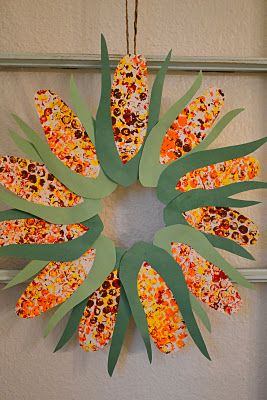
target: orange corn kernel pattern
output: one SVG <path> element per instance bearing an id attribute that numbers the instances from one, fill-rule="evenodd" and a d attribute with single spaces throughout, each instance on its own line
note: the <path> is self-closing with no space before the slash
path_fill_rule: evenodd
<path id="1" fill-rule="evenodd" d="M 67 189 L 64 185 L 60 183 L 55 176 L 50 173 L 44 165 L 37 162 L 18 157 L 10 156 L 0 157 L 0 182 L 4 187 L 22 198 L 31 202 L 48 206 L 59 207 L 71 207 L 83 202 L 83 199 Z"/>
<path id="2" fill-rule="evenodd" d="M 137 55 L 127 55 L 120 60 L 116 69 L 113 81 L 111 95 L 111 111 L 113 131 L 117 149 L 122 162 L 126 163 L 136 155 L 143 143 L 147 128 L 148 114 L 148 103 L 149 105 L 148 94 L 147 65 L 144 57 Z"/>
<path id="3" fill-rule="evenodd" d="M 237 311 L 241 305 L 241 299 L 237 291 L 226 274 L 220 269 L 213 264 L 206 260 L 190 247 L 182 243 L 172 243 L 171 245 L 173 257 L 181 267 L 183 271 L 187 285 L 190 291 L 197 297 L 212 308 L 216 310 L 227 314 L 231 314 Z"/>
<path id="4" fill-rule="evenodd" d="M 79 258 L 80 259 L 68 262 L 50 262 L 37 276 L 29 285 L 18 301 L 16 307 L 16 313 L 23 318 L 33 318 L 50 309 L 60 304 L 69 298 L 73 293 L 82 283 L 87 276 L 94 262 L 95 254 L 96 253 L 95 249 L 90 249 Z"/>
<path id="5" fill-rule="evenodd" d="M 251 180 L 257 176 L 260 168 L 258 160 L 249 156 L 239 158 L 215 164 L 205 167 L 189 172 L 180 179 L 176 185 L 176 189 L 185 192 L 190 190 L 199 188 L 208 189 L 212 189 L 238 182 Z"/>
<path id="6" fill-rule="evenodd" d="M 241 245 L 255 244 L 259 236 L 259 230 L 252 220 L 235 210 L 230 208 L 213 207 L 209 206 L 188 211 L 183 214 L 186 220 L 190 225 L 199 230 L 209 234 L 213 234 L 234 240 Z"/>
<path id="7" fill-rule="evenodd" d="M 79 341 L 81 348 L 85 351 L 96 351 L 103 348 L 110 340 L 113 334 L 120 296 L 120 282 L 118 277 L 118 273 L 115 269 L 107 278 L 99 289 L 90 296 L 79 326 Z"/>
<path id="8" fill-rule="evenodd" d="M 36 218 L 28 218 L 30 219 L 25 219 L 2 221 L 0 223 L 0 246 L 5 246 L 13 244 L 52 244 L 70 241 L 83 235 L 88 229 L 87 227 L 81 224 L 71 224 L 67 225 L 57 224 L 52 224 Z"/>
<path id="9" fill-rule="evenodd" d="M 47 139 L 49 145 L 53 153 L 67 166 L 72 170 L 82 175 L 94 178 L 98 176 L 100 167 L 97 157 L 95 148 L 77 116 L 74 113 L 61 98 L 49 90 L 39 90 L 35 96 L 35 102 L 40 121 Z"/>
<path id="10" fill-rule="evenodd" d="M 138 279 L 138 291 L 139 297 L 144 309 L 147 319 L 149 332 L 154 342 L 161 352 L 166 353 L 174 352 L 185 346 L 187 335 L 188 337 L 185 324 L 183 320 L 177 304 L 170 290 L 163 279 L 161 277 L 148 263 L 144 262 L 139 272 Z"/>
<path id="11" fill-rule="evenodd" d="M 224 95 L 221 89 L 211 88 L 203 94 L 190 103 L 178 116 L 167 131 L 164 137 L 160 151 L 160 164 L 166 164 L 179 158 L 189 152 L 201 142 L 207 135 L 207 131 L 214 123 L 224 103 Z"/>

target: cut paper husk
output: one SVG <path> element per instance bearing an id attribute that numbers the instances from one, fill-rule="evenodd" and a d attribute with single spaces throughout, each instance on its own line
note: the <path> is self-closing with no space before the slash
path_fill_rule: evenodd
<path id="1" fill-rule="evenodd" d="M 108 52 L 106 42 L 102 34 L 101 39 L 102 84 L 101 89 L 101 97 L 96 117 L 96 143 L 97 153 L 102 167 L 106 174 L 113 181 L 123 186 L 128 186 L 137 181 L 139 172 L 139 165 L 143 144 L 146 137 L 158 118 L 160 101 L 162 93 L 162 87 L 170 56 L 169 54 L 158 73 L 153 86 L 150 104 L 151 116 L 147 118 L 147 107 L 146 68 L 142 60 L 138 57 L 137 64 L 142 65 L 142 70 L 140 76 L 140 82 L 136 85 L 140 87 L 140 97 L 142 94 L 142 99 L 138 99 L 138 119 L 133 111 L 135 106 L 136 86 L 130 87 L 129 83 L 132 81 L 132 76 L 127 77 L 126 82 L 123 88 L 121 86 L 121 76 L 125 77 L 125 62 L 130 63 L 131 68 L 134 57 L 126 56 L 118 66 L 112 86 L 111 84 L 109 60 Z M 124 100 L 119 107 L 119 99 L 115 96 L 120 96 L 124 98 L 126 89 L 130 91 L 126 101 Z M 136 127 L 134 135 L 129 136 L 135 125 Z M 111 88 L 112 90 L 111 105 L 110 104 L 110 98 Z M 126 104 L 129 106 L 125 112 Z M 123 112 L 122 117 L 119 113 Z M 130 124 L 130 128 L 126 126 Z"/>
<path id="2" fill-rule="evenodd" d="M 50 319 L 46 327 L 44 334 L 46 336 L 50 333 L 62 318 L 77 305 L 89 296 L 99 288 L 106 278 L 113 270 L 116 262 L 116 252 L 115 247 L 112 241 L 102 235 L 94 242 L 93 246 L 96 251 L 96 256 L 90 273 L 87 277 L 79 287 L 69 299 L 64 303 L 58 307 L 54 314 Z"/>
<path id="3" fill-rule="evenodd" d="M 84 167 L 79 167 L 75 164 L 70 164 L 74 169 L 69 168 L 67 163 L 66 165 L 58 158 L 57 153 L 53 153 L 49 146 L 48 142 L 44 140 L 29 126 L 19 117 L 17 115 L 13 115 L 15 120 L 20 128 L 25 134 L 39 156 L 45 164 L 49 171 L 57 177 L 59 181 L 63 183 L 69 190 L 80 196 L 88 197 L 92 199 L 97 199 L 102 198 L 110 194 L 115 189 L 116 185 L 108 180 L 101 169 L 96 166 L 95 170 L 98 171 L 97 176 L 91 178 L 76 171 L 87 171 L 88 163 L 83 163 Z M 71 158 L 70 150 L 66 149 L 61 156 L 63 160 Z M 92 143 L 90 147 L 94 149 L 94 145 Z M 78 152 L 78 161 L 81 156 Z M 84 137 L 88 134 L 84 132 Z M 90 124 L 93 128 L 93 123 Z"/>
<path id="4" fill-rule="evenodd" d="M 261 139 L 240 145 L 232 146 L 211 150 L 207 150 L 190 154 L 175 161 L 168 166 L 162 173 L 159 179 L 157 190 L 159 200 L 166 204 L 179 195 L 183 195 L 181 191 L 176 190 L 176 185 L 183 176 L 190 171 L 196 170 L 217 163 L 223 162 L 245 156 L 255 151 L 266 142 L 267 138 L 266 137 Z"/>
<path id="5" fill-rule="evenodd" d="M 47 222 L 22 213 L 16 210 L 10 210 L 7 212 L 4 211 L 0 213 L 0 232 L 1 236 L 0 245 L 0 256 L 8 256 L 17 257 L 40 260 L 68 261 L 78 258 L 97 238 L 103 229 L 103 225 L 101 220 L 98 215 L 80 224 L 72 224 L 68 225 L 58 224 L 51 224 Z"/>

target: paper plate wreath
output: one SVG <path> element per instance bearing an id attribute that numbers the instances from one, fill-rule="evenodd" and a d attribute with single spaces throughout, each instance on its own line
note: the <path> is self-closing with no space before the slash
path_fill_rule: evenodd
<path id="1" fill-rule="evenodd" d="M 246 287 L 252 286 L 215 248 L 222 249 L 248 259 L 254 259 L 245 248 L 258 240 L 258 229 L 250 219 L 235 209 L 250 206 L 258 202 L 237 199 L 230 197 L 245 191 L 267 187 L 266 183 L 251 180 L 259 173 L 259 162 L 249 155 L 266 142 L 266 138 L 239 145 L 210 150 L 206 149 L 243 109 L 235 109 L 224 115 L 213 128 L 225 98 L 221 89 L 211 88 L 194 98 L 201 85 L 202 77 L 201 72 L 187 93 L 180 99 L 159 119 L 162 89 L 171 51 L 155 77 L 149 101 L 146 62 L 142 55 L 127 55 L 120 60 L 111 83 L 109 59 L 106 43 L 103 36 L 101 42 L 102 76 L 101 100 L 94 120 L 79 94 L 73 78 L 70 85 L 72 111 L 60 97 L 49 90 L 39 90 L 35 96 L 35 103 L 46 141 L 15 114 L 15 119 L 28 140 L 11 131 L 10 135 L 19 148 L 27 154 L 29 159 L 13 156 L 3 156 L 0 160 L 0 199 L 13 209 L 1 212 L 0 254 L 27 258 L 32 261 L 9 282 L 7 288 L 32 279 L 16 304 L 16 313 L 23 318 L 33 318 L 58 305 L 45 330 L 46 336 L 68 312 L 70 317 L 55 350 L 62 348 L 77 331 L 81 348 L 86 351 L 97 351 L 110 343 L 108 370 L 111 375 L 118 359 L 131 314 L 143 339 L 149 359 L 153 359 L 150 338 L 162 353 L 171 353 L 184 347 L 189 334 L 205 357 L 210 358 L 194 315 L 198 317 L 210 332 L 210 322 L 201 302 L 220 312 L 231 314 L 240 309 L 241 299 L 233 281 Z M 101 199 L 113 192 L 118 184 L 127 187 L 138 180 L 145 187 L 156 187 L 159 200 L 165 204 L 164 215 L 166 227 L 156 232 L 153 243 L 138 242 L 129 249 L 116 248 L 113 242 L 101 234 L 103 225 L 98 215 L 101 209 Z"/>

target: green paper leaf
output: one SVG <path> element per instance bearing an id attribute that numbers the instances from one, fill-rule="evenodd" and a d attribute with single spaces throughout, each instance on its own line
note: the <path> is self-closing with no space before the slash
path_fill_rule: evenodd
<path id="1" fill-rule="evenodd" d="M 40 156 L 33 145 L 32 144 L 32 143 L 23 138 L 14 131 L 9 130 L 9 134 L 13 141 L 17 146 L 20 149 L 28 156 L 30 160 L 35 161 L 41 163 L 43 162 Z"/>
<path id="2" fill-rule="evenodd" d="M 20 271 L 15 276 L 3 289 L 7 289 L 24 282 L 28 280 L 39 273 L 43 268 L 45 268 L 48 263 L 47 261 L 41 260 L 34 260 L 29 263 Z"/>
<path id="3" fill-rule="evenodd" d="M 180 224 L 169 226 L 158 231 L 155 235 L 154 240 L 154 244 L 164 249 L 172 255 L 171 248 L 171 243 L 176 242 L 183 243 L 191 247 L 199 254 L 204 258 L 212 263 L 224 271 L 227 276 L 233 281 L 245 287 L 249 288 L 253 288 L 253 285 L 239 272 L 218 253 L 206 237 L 199 231 L 189 226 L 184 225 Z"/>
<path id="4" fill-rule="evenodd" d="M 47 206 L 40 204 L 34 203 L 21 198 L 16 195 L 2 186 L 0 186 L 0 200 L 9 206 L 31 214 L 47 221 L 51 223 L 60 224 L 66 224 L 79 223 L 85 220 L 89 219 L 97 214 L 101 211 L 101 204 L 99 200 L 84 199 L 83 202 L 73 207 L 57 207 Z"/>
<path id="5" fill-rule="evenodd" d="M 184 193 L 180 194 L 172 200 L 169 204 L 180 212 L 184 212 L 190 210 L 207 206 L 226 207 L 246 207 L 260 203 L 257 201 L 251 201 L 235 199 L 229 198 L 229 196 L 252 190 L 261 189 L 267 189 L 267 182 L 251 181 L 242 182 L 238 182 L 217 188 L 208 190 L 202 189 L 194 189 Z"/>
<path id="6" fill-rule="evenodd" d="M 131 310 L 128 301 L 123 287 L 121 287 L 120 298 L 117 316 L 116 317 L 116 321 L 112 337 L 111 342 L 108 359 L 108 372 L 111 377 L 112 375 L 118 360 L 124 340 L 129 322 L 131 314 Z"/>
<path id="7" fill-rule="evenodd" d="M 81 122 L 87 134 L 94 145 L 95 145 L 94 128 L 93 118 L 91 113 L 87 108 L 87 106 L 81 96 L 73 76 L 73 74 L 70 79 L 70 96 L 74 111 L 76 112 L 76 114 Z"/>
<path id="8" fill-rule="evenodd" d="M 231 253 L 235 254 L 246 259 L 255 260 L 255 259 L 244 247 L 237 243 L 233 240 L 219 236 L 202 232 L 213 246 L 227 251 Z M 178 212 L 177 213 L 177 209 L 172 207 L 172 201 L 164 208 L 164 219 L 166 226 L 178 224 L 182 224 L 190 226 L 185 219 L 183 215 Z"/>
<path id="9" fill-rule="evenodd" d="M 75 111 L 91 140 L 95 146 L 95 139 L 94 132 L 95 130 L 93 117 L 92 116 L 80 94 L 72 75 L 70 82 L 70 88 L 71 100 Z M 96 193 L 101 193 L 101 198 L 109 195 L 116 189 L 117 185 L 108 178 L 104 173 L 101 168 L 99 175 L 96 179 L 94 185 L 94 189 L 98 192 Z M 85 197 L 91 197 L 90 195 Z"/>
<path id="10" fill-rule="evenodd" d="M 145 260 L 152 266 L 163 279 L 171 291 L 178 305 L 187 329 L 198 348 L 205 357 L 210 360 L 210 357 L 192 311 L 188 288 L 181 268 L 169 253 L 162 248 L 151 244 L 147 244 L 147 248 L 145 256 Z"/>
<path id="11" fill-rule="evenodd" d="M 70 190 L 83 197 L 94 199 L 100 199 L 110 194 L 115 189 L 116 185 L 108 180 L 108 179 L 101 169 L 97 178 L 90 178 L 79 174 L 67 167 L 51 150 L 47 142 L 43 139 L 17 115 L 13 114 L 13 116 L 18 125 L 34 146 L 41 158 L 43 162 L 51 173 Z"/>
<path id="12" fill-rule="evenodd" d="M 64 316 L 77 305 L 86 299 L 100 287 L 106 278 L 112 271 L 116 262 L 116 254 L 115 247 L 112 241 L 105 237 L 101 235 L 95 242 L 92 246 L 95 248 L 96 252 L 94 263 L 90 272 L 87 277 L 75 292 L 64 303 L 59 306 L 53 315 L 50 319 L 45 329 L 44 336 L 47 336 L 55 327 Z"/>
<path id="13" fill-rule="evenodd" d="M 161 66 L 157 74 L 153 84 L 151 92 L 149 110 L 148 125 L 147 132 L 149 133 L 153 127 L 157 124 L 159 117 L 163 87 L 166 73 L 167 73 L 168 68 L 171 56 L 172 50 L 170 50 L 170 51 L 166 57 L 164 62 Z"/>
<path id="14" fill-rule="evenodd" d="M 223 116 L 213 128 L 203 141 L 193 149 L 191 150 L 190 154 L 196 152 L 205 150 L 219 135 L 228 124 L 238 115 L 245 109 L 241 108 L 240 109 L 236 109 L 232 110 Z"/>
<path id="15" fill-rule="evenodd" d="M 131 247 L 125 254 L 122 258 L 120 265 L 120 278 L 126 294 L 133 317 L 136 325 L 141 335 L 145 345 L 149 361 L 152 362 L 152 352 L 150 338 L 146 316 L 142 305 L 139 298 L 137 286 L 138 273 L 144 261 L 146 261 L 145 256 L 145 251 L 147 244 L 143 242 L 138 242 Z"/>
<path id="16" fill-rule="evenodd" d="M 63 242 L 52 244 L 13 244 L 0 247 L 0 256 L 7 256 L 25 258 L 38 260 L 55 261 L 69 261 L 78 259 L 81 255 L 85 253 L 95 241 L 103 230 L 103 224 L 98 215 L 82 223 L 90 229 L 83 234 L 83 235 L 67 242 Z"/>
<path id="17" fill-rule="evenodd" d="M 241 157 L 251 153 L 255 151 L 267 141 L 267 137 L 261 139 L 240 145 L 230 146 L 212 150 L 207 150 L 191 154 L 185 157 L 180 158 L 169 165 L 162 173 L 159 179 L 157 191 L 159 200 L 165 204 L 167 204 L 176 197 L 181 195 L 182 193 L 176 190 L 176 184 L 187 172 L 201 168 L 206 166 L 225 161 Z M 245 184 L 246 182 L 240 182 Z"/>
<path id="18" fill-rule="evenodd" d="M 199 73 L 198 76 L 193 84 L 186 94 L 172 106 L 152 129 L 145 143 L 139 167 L 139 180 L 144 187 L 156 187 L 158 182 L 159 177 L 162 172 L 168 166 L 165 164 L 160 164 L 160 149 L 166 132 L 172 123 L 191 100 L 201 85 L 202 79 L 202 73 Z"/>
<path id="19" fill-rule="evenodd" d="M 105 39 L 103 35 L 101 35 L 101 52 L 102 74 L 101 96 L 96 118 L 96 131 L 95 135 L 97 152 L 102 167 L 107 176 L 113 181 L 121 185 L 126 187 L 137 181 L 138 175 L 138 167 L 142 149 L 139 150 L 138 154 L 125 164 L 122 163 L 115 143 L 112 125 L 110 106 L 111 86 L 111 81 L 109 59 L 107 47 Z"/>
<path id="20" fill-rule="evenodd" d="M 54 350 L 54 352 L 56 352 L 66 345 L 66 343 L 72 338 L 74 334 L 77 330 L 81 319 L 85 308 L 87 304 L 88 299 L 87 298 L 75 306 L 72 310 L 70 314 L 70 316 L 67 323 L 62 335 Z"/>
<path id="21" fill-rule="evenodd" d="M 208 316 L 206 312 L 202 306 L 200 302 L 195 296 L 190 293 L 190 300 L 192 308 L 194 312 L 200 319 L 205 327 L 208 331 L 210 334 L 211 332 L 211 324 Z"/>

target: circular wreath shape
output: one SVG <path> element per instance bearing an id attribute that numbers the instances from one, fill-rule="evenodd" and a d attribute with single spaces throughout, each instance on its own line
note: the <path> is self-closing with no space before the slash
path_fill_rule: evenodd
<path id="1" fill-rule="evenodd" d="M 152 361 L 151 339 L 162 353 L 171 353 L 184 347 L 189 334 L 205 358 L 211 359 L 194 315 L 210 330 L 209 318 L 202 304 L 226 314 L 234 314 L 241 307 L 241 298 L 233 282 L 249 288 L 251 284 L 216 250 L 222 249 L 248 259 L 254 259 L 245 246 L 256 244 L 259 234 L 257 226 L 237 208 L 247 207 L 258 202 L 231 198 L 236 194 L 246 191 L 266 187 L 266 183 L 252 180 L 259 173 L 259 162 L 248 155 L 265 143 L 266 138 L 243 144 L 210 150 L 206 149 L 243 109 L 232 110 L 217 120 L 224 102 L 224 92 L 218 88 L 210 88 L 195 97 L 202 84 L 201 72 L 188 91 L 159 119 L 162 91 L 171 53 L 166 58 L 156 76 L 149 97 L 146 62 L 144 56 L 128 54 L 120 60 L 111 83 L 108 51 L 103 35 L 101 43 L 102 77 L 101 96 L 96 118 L 92 117 L 72 77 L 70 84 L 70 94 L 73 110 L 57 95 L 49 90 L 38 90 L 35 96 L 35 105 L 45 136 L 45 140 L 20 118 L 13 116 L 26 138 L 11 130 L 10 135 L 16 144 L 29 157 L 6 156 L 0 157 L 0 199 L 12 209 L 0 213 L 0 254 L 27 258 L 31 261 L 8 283 L 7 288 L 31 280 L 16 304 L 16 313 L 23 318 L 33 318 L 58 305 L 47 325 L 45 335 L 49 333 L 67 313 L 69 318 L 55 351 L 63 347 L 77 331 L 81 348 L 86 351 L 97 351 L 110 343 L 108 371 L 112 376 L 121 349 L 131 315 L 143 339 L 150 362 Z M 101 200 L 113 192 L 119 184 L 126 187 L 137 181 L 144 187 L 157 187 L 157 196 L 164 205 L 164 220 L 166 226 L 155 233 L 153 243 L 138 242 L 128 249 L 119 248 L 108 238 L 101 234 L 104 227 L 98 214 L 101 209 Z"/>

